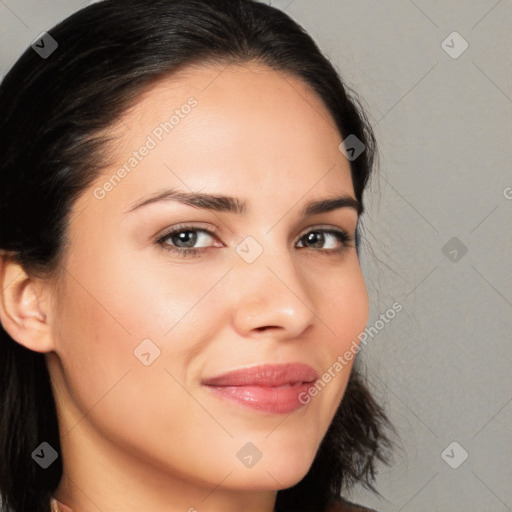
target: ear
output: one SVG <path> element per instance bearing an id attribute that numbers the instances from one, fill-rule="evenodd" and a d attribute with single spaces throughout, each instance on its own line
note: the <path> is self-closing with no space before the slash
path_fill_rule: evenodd
<path id="1" fill-rule="evenodd" d="M 28 349 L 38 352 L 49 352 L 54 350 L 53 338 L 49 322 L 49 309 L 50 303 L 48 295 L 50 286 L 43 281 L 32 278 L 27 274 L 21 265 L 4 255 L 0 254 L 0 322 L 11 338 Z"/>

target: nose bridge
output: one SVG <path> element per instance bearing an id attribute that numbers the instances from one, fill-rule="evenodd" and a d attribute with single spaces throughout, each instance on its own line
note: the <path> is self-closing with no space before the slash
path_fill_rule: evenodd
<path id="1" fill-rule="evenodd" d="M 312 299 L 309 295 L 307 284 L 301 277 L 293 258 L 286 245 L 278 243 L 273 235 L 267 235 L 258 240 L 251 236 L 246 237 L 236 248 L 238 256 L 235 265 L 235 269 L 236 305 L 234 313 L 234 320 L 237 328 L 246 334 L 251 330 L 273 327 L 280 328 L 283 336 L 296 337 L 312 323 L 314 316 Z"/>

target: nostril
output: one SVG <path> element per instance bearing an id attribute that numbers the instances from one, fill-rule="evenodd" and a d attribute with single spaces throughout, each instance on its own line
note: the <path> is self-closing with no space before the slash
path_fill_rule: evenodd
<path id="1" fill-rule="evenodd" d="M 264 331 L 268 329 L 278 328 L 280 326 L 261 326 L 263 327 L 258 327 L 254 329 L 257 331 Z"/>

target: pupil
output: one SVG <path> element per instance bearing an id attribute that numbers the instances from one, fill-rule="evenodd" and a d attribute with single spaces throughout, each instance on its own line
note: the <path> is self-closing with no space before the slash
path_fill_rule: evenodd
<path id="1" fill-rule="evenodd" d="M 319 244 L 322 245 L 323 241 L 323 233 L 313 232 L 307 236 L 308 242 L 318 246 Z"/>
<path id="2" fill-rule="evenodd" d="M 185 247 L 193 246 L 195 244 L 197 237 L 197 233 L 196 233 L 192 231 L 184 231 L 174 236 L 178 237 L 177 238 L 179 243 L 175 245 L 181 246 L 180 245 L 180 243 L 183 242 L 186 244 Z"/>

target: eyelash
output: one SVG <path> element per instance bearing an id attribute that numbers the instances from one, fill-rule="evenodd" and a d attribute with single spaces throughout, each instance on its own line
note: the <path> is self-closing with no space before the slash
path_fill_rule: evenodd
<path id="1" fill-rule="evenodd" d="M 167 239 L 175 235 L 185 232 L 201 232 L 206 233 L 211 236 L 217 238 L 216 232 L 194 226 L 180 225 L 156 240 L 156 243 L 164 249 L 181 257 L 199 257 L 205 251 L 212 247 L 194 248 L 181 248 L 165 243 Z M 307 232 L 299 238 L 299 242 L 310 233 L 324 233 L 334 235 L 341 244 L 341 247 L 334 249 L 313 249 L 314 252 L 320 252 L 326 255 L 337 255 L 342 253 L 345 249 L 354 245 L 354 238 L 345 231 L 331 228 L 320 228 L 314 229 Z"/>

